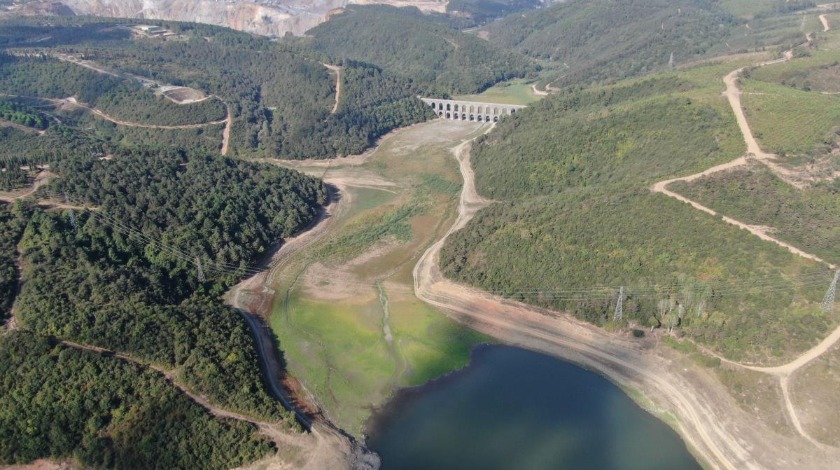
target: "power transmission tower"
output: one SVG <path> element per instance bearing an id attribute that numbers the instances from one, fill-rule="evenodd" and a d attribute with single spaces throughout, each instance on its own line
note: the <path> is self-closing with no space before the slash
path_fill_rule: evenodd
<path id="1" fill-rule="evenodd" d="M 74 212 L 71 208 L 69 215 L 70 222 L 74 230 L 78 230 L 78 223 Z"/>
<path id="2" fill-rule="evenodd" d="M 614 321 L 621 321 L 623 318 L 623 310 L 624 290 L 624 286 L 620 287 L 618 299 L 615 309 L 614 314 Z"/>
<path id="3" fill-rule="evenodd" d="M 201 284 L 202 283 L 206 282 L 206 278 L 203 269 L 200 259 L 200 258 L 196 257 L 195 260 L 198 276 L 198 280 Z"/>
<path id="4" fill-rule="evenodd" d="M 840 270 L 836 270 L 833 280 L 824 298 L 822 305 L 822 312 L 828 313 L 832 311 L 835 300 L 838 282 L 840 279 Z"/>

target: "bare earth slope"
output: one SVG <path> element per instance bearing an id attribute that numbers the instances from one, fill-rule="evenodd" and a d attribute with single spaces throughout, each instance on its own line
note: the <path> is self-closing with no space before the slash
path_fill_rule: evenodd
<path id="1" fill-rule="evenodd" d="M 445 12 L 447 0 L 271 0 L 258 3 L 238 0 L 228 0 L 224 2 L 213 0 L 62 0 L 75 14 L 111 17 L 142 18 L 197 22 L 224 26 L 243 31 L 271 36 L 280 36 L 288 32 L 298 35 L 326 20 L 331 12 L 348 4 L 357 3 L 365 4 L 378 3 L 399 6 L 414 6 L 424 11 Z"/>

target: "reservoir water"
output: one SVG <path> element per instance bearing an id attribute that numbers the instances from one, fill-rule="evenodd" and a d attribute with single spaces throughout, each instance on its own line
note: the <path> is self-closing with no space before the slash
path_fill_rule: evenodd
<path id="1" fill-rule="evenodd" d="M 613 469 L 618 470 L 701 469 L 676 432 L 642 409 L 613 384 L 597 374 L 554 358 L 522 349 L 503 346 L 481 346 L 473 351 L 471 363 L 467 368 L 421 387 L 401 391 L 371 422 L 368 429 L 367 445 L 382 457 L 382 469 L 457 469 L 461 470 L 480 469 Z"/>

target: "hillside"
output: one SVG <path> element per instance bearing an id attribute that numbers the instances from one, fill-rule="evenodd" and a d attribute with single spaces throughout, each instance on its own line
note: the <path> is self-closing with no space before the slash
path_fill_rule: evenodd
<path id="1" fill-rule="evenodd" d="M 491 43 L 519 51 L 533 58 L 553 64 L 556 69 L 545 80 L 557 86 L 610 79 L 615 80 L 666 69 L 672 65 L 679 65 L 703 57 L 753 49 L 794 37 L 801 38 L 796 17 L 789 16 L 777 20 L 772 9 L 761 18 L 750 22 L 729 12 L 723 7 L 733 7 L 738 13 L 753 11 L 749 8 L 737 8 L 737 1 L 725 5 L 709 0 L 593 0 L 575 0 L 511 16 L 488 25 L 485 30 Z"/>
<path id="2" fill-rule="evenodd" d="M 265 389 L 253 339 L 241 315 L 219 303 L 218 296 L 270 247 L 309 224 L 327 195 L 322 182 L 289 170 L 180 151 L 143 151 L 120 149 L 108 161 L 86 155 L 65 156 L 51 168 L 63 177 L 37 191 L 41 199 L 65 198 L 72 209 L 46 210 L 21 199 L 11 208 L 1 207 L 0 227 L 5 235 L 1 260 L 3 286 L 14 285 L 20 276 L 22 286 L 18 295 L 2 299 L 3 315 L 14 300 L 16 327 L 26 331 L 0 342 L 0 355 L 20 356 L 16 349 L 20 340 L 43 344 L 45 357 L 33 356 L 19 363 L 13 361 L 0 372 L 0 382 L 8 381 L 20 371 L 46 368 L 52 354 L 62 357 L 64 371 L 47 382 L 87 379 L 92 385 L 87 394 L 66 394 L 61 386 L 50 390 L 85 401 L 76 412 L 100 421 L 102 412 L 119 412 L 118 405 L 108 405 L 115 390 L 102 384 L 124 383 L 135 395 L 125 397 L 127 412 L 188 414 L 189 418 L 158 421 L 154 433 L 178 436 L 178 447 L 158 449 L 179 469 L 193 455 L 210 458 L 207 467 L 236 465 L 264 455 L 270 448 L 260 439 L 249 437 L 236 446 L 224 443 L 234 432 L 240 440 L 255 429 L 249 424 L 204 423 L 204 427 L 221 429 L 199 436 L 180 435 L 181 429 L 213 419 L 158 377 L 123 361 L 149 364 L 186 389 L 227 410 L 295 428 L 294 418 Z M 91 441 L 94 427 L 82 431 L 73 426 L 43 424 L 49 428 L 39 435 L 7 443 L 0 453 L 0 461 L 14 462 L 42 457 L 74 457 L 92 465 L 114 452 L 112 466 L 132 457 L 146 459 L 144 447 L 128 437 L 112 446 Z M 32 417 L 62 421 L 67 412 L 44 406 L 44 397 L 33 395 L 21 383 L 15 399 L 30 403 Z M 70 347 L 117 351 L 122 359 L 92 357 L 55 347 L 55 341 L 72 341 Z M 152 425 L 139 416 L 121 423 L 119 415 L 113 416 L 125 436 L 142 435 Z M 0 402 L 0 416 L 10 417 L 17 401 Z M 18 420 L 2 421 L 8 432 L 17 432 Z"/>
<path id="3" fill-rule="evenodd" d="M 499 81 L 526 76 L 537 71 L 538 67 L 524 56 L 497 48 L 478 38 L 458 31 L 424 16 L 416 9 L 373 6 L 369 7 L 349 7 L 343 13 L 334 16 L 327 22 L 309 31 L 312 48 L 334 57 L 371 63 L 413 82 L 428 93 L 445 94 L 458 94 L 479 92 Z"/>
<path id="4" fill-rule="evenodd" d="M 630 325 L 671 328 L 734 359 L 753 361 L 800 352 L 839 320 L 818 312 L 823 291 L 808 282 L 815 276 L 827 276 L 825 269 L 682 203 L 648 191 L 655 181 L 694 173 L 740 156 L 743 146 L 733 118 L 721 101 L 720 87 L 705 78 L 726 67 L 714 64 L 681 72 L 590 89 L 570 88 L 502 121 L 494 132 L 479 140 L 472 150 L 478 191 L 499 202 L 481 211 L 466 228 L 453 234 L 441 254 L 441 269 L 450 277 L 527 303 L 569 311 L 582 319 L 608 327 Z M 620 322 L 613 317 L 619 286 L 625 287 L 624 316 Z M 759 289 L 761 285 L 778 286 L 770 292 Z"/>
<path id="5" fill-rule="evenodd" d="M 346 73 L 341 73 L 342 89 L 376 90 L 377 100 L 341 100 L 335 113 L 337 86 L 335 73 L 319 62 L 327 60 L 320 53 L 214 27 L 194 24 L 169 24 L 170 29 L 178 33 L 177 39 L 136 37 L 129 25 L 90 19 L 80 25 L 22 19 L 3 22 L 6 33 L 2 39 L 9 54 L 0 53 L 0 94 L 38 98 L 37 107 L 59 104 L 61 108 L 88 108 L 95 116 L 74 116 L 81 128 L 93 128 L 95 135 L 107 141 L 144 145 L 156 143 L 143 129 L 158 127 L 163 145 L 193 146 L 206 150 L 223 151 L 222 127 L 230 109 L 229 152 L 236 155 L 293 158 L 321 158 L 360 153 L 389 130 L 427 119 L 429 113 L 408 81 L 383 74 L 364 64 L 348 64 Z M 161 92 L 174 86 L 186 86 L 209 98 L 178 105 Z M 76 100 L 68 105 L 68 96 Z"/>

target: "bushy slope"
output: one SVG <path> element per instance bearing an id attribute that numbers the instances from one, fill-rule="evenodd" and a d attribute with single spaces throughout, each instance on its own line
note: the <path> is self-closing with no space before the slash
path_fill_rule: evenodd
<path id="1" fill-rule="evenodd" d="M 735 18 L 718 7 L 717 3 L 709 0 L 574 0 L 545 8 L 510 16 L 487 27 L 490 41 L 495 44 L 520 51 L 532 57 L 555 62 L 562 67 L 555 76 L 559 84 L 572 83 L 583 80 L 619 79 L 667 67 L 673 52 L 675 62 L 680 63 L 705 54 L 722 43 L 732 27 L 743 24 L 743 20 Z"/>
<path id="2" fill-rule="evenodd" d="M 790 356 L 806 348 L 840 319 L 820 312 L 819 302 L 831 275 L 825 269 L 676 200 L 649 191 L 652 183 L 680 175 L 691 174 L 737 157 L 744 147 L 729 144 L 739 137 L 734 118 L 709 100 L 721 100 L 718 90 L 693 83 L 688 74 L 670 73 L 663 77 L 589 89 L 571 88 L 500 122 L 494 131 L 476 142 L 473 152 L 478 191 L 499 202 L 481 211 L 464 229 L 453 234 L 441 252 L 441 267 L 447 276 L 526 302 L 567 311 L 596 324 L 618 326 L 632 324 L 673 328 L 733 358 L 759 360 L 772 356 Z M 618 322 L 613 318 L 619 286 L 625 286 L 624 318 Z"/>
<path id="3" fill-rule="evenodd" d="M 334 57 L 357 60 L 372 63 L 412 81 L 428 92 L 457 94 L 478 92 L 499 81 L 524 76 L 538 68 L 524 56 L 500 49 L 474 36 L 465 34 L 425 17 L 417 9 L 380 6 L 353 6 L 307 33 L 312 36 L 312 47 Z"/>

